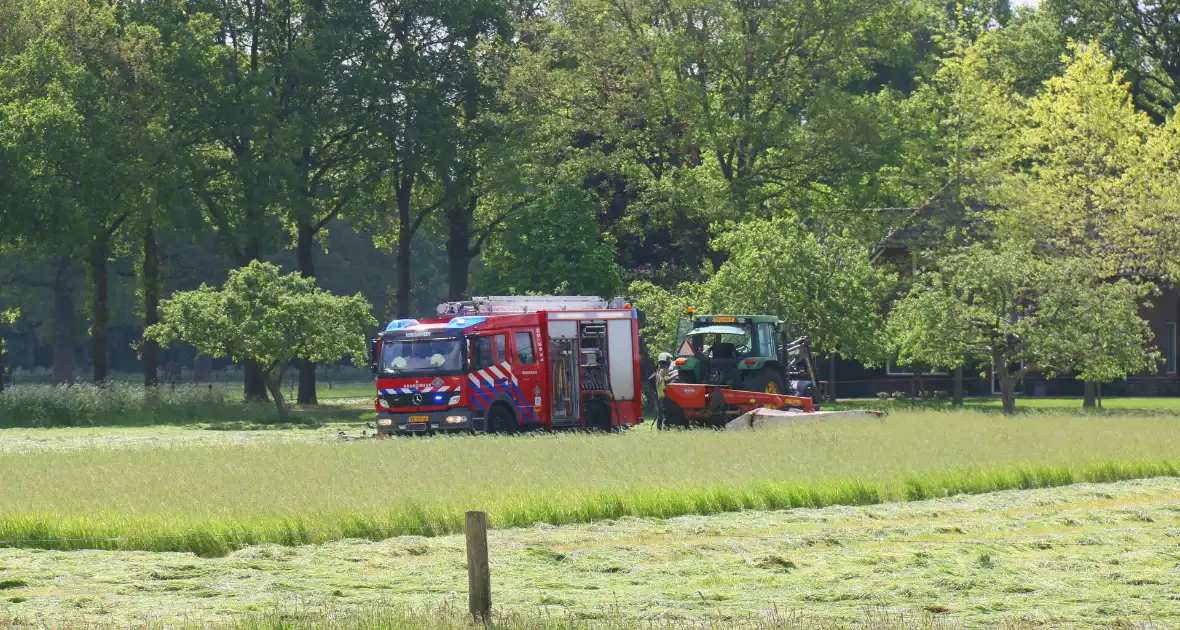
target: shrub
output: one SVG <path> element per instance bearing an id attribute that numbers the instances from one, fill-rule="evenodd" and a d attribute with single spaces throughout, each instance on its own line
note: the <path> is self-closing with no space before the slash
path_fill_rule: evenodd
<path id="1" fill-rule="evenodd" d="M 877 392 L 876 397 L 877 395 L 877 398 L 884 401 L 890 399 L 890 394 L 887 392 L 881 391 L 883 392 Z"/>
<path id="2" fill-rule="evenodd" d="M 950 397 L 947 391 L 941 390 L 935 390 L 933 393 L 934 400 L 943 401 L 948 400 Z"/>
<path id="3" fill-rule="evenodd" d="M 30 428 L 96 426 L 142 426 L 158 424 L 183 424 L 201 421 L 271 423 L 279 420 L 272 407 L 265 405 L 251 404 L 227 399 L 221 392 L 202 387 L 146 390 L 141 386 L 117 383 L 111 383 L 103 387 L 87 384 L 78 384 L 71 386 L 20 385 L 7 389 L 0 395 L 0 428 Z"/>
<path id="4" fill-rule="evenodd" d="M 909 398 L 908 394 L 900 391 L 896 391 L 892 393 L 892 398 L 896 401 L 901 401 L 905 400 Z"/>

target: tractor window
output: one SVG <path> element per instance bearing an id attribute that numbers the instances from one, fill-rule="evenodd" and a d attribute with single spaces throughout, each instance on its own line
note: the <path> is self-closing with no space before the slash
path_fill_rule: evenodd
<path id="1" fill-rule="evenodd" d="M 757 356 L 764 357 L 775 357 L 777 354 L 775 329 L 775 325 L 771 323 L 759 323 L 757 326 L 757 343 L 758 345 Z"/>
<path id="2" fill-rule="evenodd" d="M 531 333 L 527 332 L 516 332 L 515 339 L 518 363 L 524 365 L 530 365 L 535 363 L 535 359 Z"/>
<path id="3" fill-rule="evenodd" d="M 695 351 L 706 355 L 712 358 L 735 358 L 748 354 L 750 350 L 750 335 L 718 334 L 710 334 L 708 335 L 694 335 L 693 340 L 693 346 Z"/>

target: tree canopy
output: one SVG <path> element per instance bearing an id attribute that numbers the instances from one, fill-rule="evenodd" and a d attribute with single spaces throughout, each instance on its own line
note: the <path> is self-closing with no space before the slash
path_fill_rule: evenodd
<path id="1" fill-rule="evenodd" d="M 160 304 L 160 322 L 146 329 L 144 336 L 163 345 L 178 341 L 192 344 L 199 352 L 216 357 L 231 357 L 239 361 L 252 360 L 262 366 L 266 382 L 282 420 L 287 421 L 288 409 L 281 391 L 282 376 L 293 360 L 302 359 L 317 362 L 332 362 L 349 354 L 359 366 L 366 357 L 366 332 L 378 323 L 370 314 L 371 306 L 361 294 L 341 298 L 316 287 L 313 279 L 294 273 L 283 275 L 277 266 L 254 260 L 248 265 L 231 272 L 223 287 L 218 290 L 203 284 L 198 290 L 175 293 Z"/>
<path id="2" fill-rule="evenodd" d="M 1001 387 L 1004 411 L 1010 413 L 1015 409 L 1015 382 L 1029 371 L 1051 374 L 1073 372 L 1082 380 L 1113 380 L 1156 365 L 1159 355 L 1150 345 L 1153 334 L 1138 312 L 1152 287 L 1122 279 L 1107 282 L 1100 273 L 1101 265 L 1092 259 L 1052 257 L 1029 242 L 1012 240 L 1001 244 L 977 243 L 940 259 L 935 270 L 925 273 L 908 294 L 894 305 L 888 320 L 889 333 L 901 364 L 920 364 L 949 367 L 959 367 L 969 358 L 977 358 L 995 367 L 995 375 Z"/>
<path id="3" fill-rule="evenodd" d="M 0 328 L 22 366 L 52 366 L 55 382 L 73 382 L 76 363 L 91 366 L 94 379 L 139 367 L 151 387 L 161 360 L 194 361 L 192 345 L 130 347 L 162 319 L 162 297 L 224 283 L 232 270 L 265 260 L 336 295 L 364 291 L 378 320 L 432 312 L 436 302 L 489 293 L 628 293 L 642 308 L 650 352 L 665 351 L 684 308 L 771 313 L 799 323 L 825 352 L 870 365 L 890 356 L 888 312 L 913 307 L 911 288 L 969 258 L 1000 254 L 1032 266 L 1003 245 L 1020 242 L 1039 265 L 1071 270 L 1087 282 L 1142 291 L 1180 279 L 1180 129 L 1176 39 L 1180 5 L 1099 0 L 1042 0 L 1035 9 L 1002 0 L 783 0 L 766 4 L 741 0 L 445 0 L 256 0 L 194 1 L 34 0 L 0 3 L 0 309 L 20 308 L 20 318 Z M 1073 361 L 1055 371 L 1099 381 L 1124 373 L 1128 354 L 1093 335 L 1112 363 Z M 247 355 L 243 359 L 247 397 L 267 398 L 266 367 Z M 315 361 L 300 360 L 299 402 L 315 403 Z"/>

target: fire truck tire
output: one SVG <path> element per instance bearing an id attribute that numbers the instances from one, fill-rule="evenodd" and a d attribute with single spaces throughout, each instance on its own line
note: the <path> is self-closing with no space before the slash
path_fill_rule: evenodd
<path id="1" fill-rule="evenodd" d="M 490 410 L 488 421 L 488 432 L 498 434 L 512 434 L 517 432 L 519 427 L 514 412 L 504 404 L 494 404 Z"/>
<path id="2" fill-rule="evenodd" d="M 759 371 L 749 375 L 743 380 L 742 386 L 745 391 L 762 392 L 766 393 L 783 394 L 787 393 L 781 376 L 774 368 L 765 367 Z"/>
<path id="3" fill-rule="evenodd" d="M 601 400 L 592 400 L 587 404 L 585 416 L 586 427 L 605 432 L 611 432 L 614 428 L 612 420 L 612 415 L 610 407 L 607 403 Z"/>

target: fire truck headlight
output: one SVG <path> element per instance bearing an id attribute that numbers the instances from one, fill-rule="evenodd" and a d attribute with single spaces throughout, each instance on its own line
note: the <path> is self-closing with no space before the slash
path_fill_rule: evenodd
<path id="1" fill-rule="evenodd" d="M 376 404 L 378 408 L 389 408 L 388 401 L 383 397 L 377 397 Z"/>
<path id="2" fill-rule="evenodd" d="M 448 405 L 452 406 L 457 405 L 458 405 L 460 401 L 460 395 L 455 395 L 450 398 Z"/>
<path id="3" fill-rule="evenodd" d="M 376 421 L 377 426 L 381 426 L 384 427 L 392 425 L 392 419 L 388 418 L 381 418 Z"/>
<path id="4" fill-rule="evenodd" d="M 448 424 L 461 424 L 467 422 L 468 417 L 464 416 L 447 416 L 445 422 Z"/>

